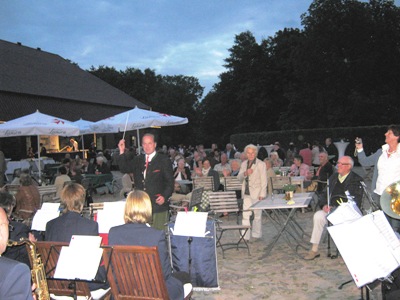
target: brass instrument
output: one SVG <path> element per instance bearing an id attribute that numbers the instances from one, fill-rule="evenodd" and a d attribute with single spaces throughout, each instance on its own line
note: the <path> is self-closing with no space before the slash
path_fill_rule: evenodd
<path id="1" fill-rule="evenodd" d="M 381 206 L 383 211 L 388 215 L 393 218 L 398 219 L 400 219 L 400 180 L 389 185 L 384 191 L 381 196 L 380 201 Z"/>
<path id="2" fill-rule="evenodd" d="M 40 254 L 37 253 L 35 244 L 26 238 L 22 238 L 20 241 L 16 241 L 8 240 L 7 245 L 8 247 L 17 246 L 25 244 L 29 244 L 29 249 L 28 253 L 30 257 L 32 268 L 31 272 L 32 282 L 36 284 L 35 292 L 37 296 L 37 300 L 50 300 L 50 296 L 49 293 L 46 279 L 46 275 L 43 264 L 41 260 Z"/>

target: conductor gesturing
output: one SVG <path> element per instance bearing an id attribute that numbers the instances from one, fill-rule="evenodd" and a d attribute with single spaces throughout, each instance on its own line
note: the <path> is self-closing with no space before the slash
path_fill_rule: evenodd
<path id="1" fill-rule="evenodd" d="M 151 199 L 153 215 L 153 220 L 152 227 L 160 230 L 164 230 L 164 224 L 168 221 L 169 199 L 172 194 L 174 187 L 174 180 L 172 166 L 169 159 L 164 155 L 156 152 L 156 145 L 154 135 L 150 134 L 145 134 L 142 139 L 142 146 L 145 153 L 137 156 L 134 158 L 133 167 L 133 173 L 135 185 L 135 189 L 142 190 L 149 194 Z M 119 164 L 128 163 L 125 151 L 125 140 L 121 139 L 118 145 L 120 152 Z"/>

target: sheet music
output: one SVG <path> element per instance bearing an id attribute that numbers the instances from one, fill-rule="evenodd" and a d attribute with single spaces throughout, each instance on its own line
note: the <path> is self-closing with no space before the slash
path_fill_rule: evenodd
<path id="1" fill-rule="evenodd" d="M 100 247 L 102 238 L 98 236 L 72 235 L 69 247 L 62 247 L 54 276 L 55 278 L 66 279 L 77 279 L 92 280 L 95 278 L 100 262 L 103 251 Z"/>
<path id="2" fill-rule="evenodd" d="M 327 216 L 327 218 L 333 225 L 337 225 L 343 223 L 351 221 L 354 221 L 362 217 L 362 214 L 354 201 L 350 201 L 342 204 L 337 207 L 332 213 Z"/>
<path id="3" fill-rule="evenodd" d="M 178 212 L 176 219 L 173 234 L 176 235 L 194 237 L 205 237 L 206 231 L 206 225 L 208 213 L 204 212 Z"/>
<path id="4" fill-rule="evenodd" d="M 352 222 L 328 227 L 329 232 L 338 248 L 357 286 L 360 287 L 373 281 L 378 278 L 386 277 L 400 265 L 400 244 L 382 211 L 377 211 L 372 214 L 367 215 Z"/>
<path id="5" fill-rule="evenodd" d="M 125 201 L 119 201 L 115 202 L 105 202 L 103 210 L 97 210 L 97 221 L 99 225 L 99 233 L 108 233 L 111 227 L 125 224 L 124 217 Z"/>
<path id="6" fill-rule="evenodd" d="M 60 204 L 58 203 L 49 203 L 45 202 L 44 204 L 43 202 L 41 209 L 38 210 L 33 217 L 31 229 L 34 230 L 41 231 L 45 231 L 47 222 L 58 217 L 59 215 Z"/>
<path id="7" fill-rule="evenodd" d="M 80 247 L 68 247 L 64 246 L 61 250 L 54 276 L 55 278 L 64 279 L 73 279 L 92 280 L 95 278 L 100 262 L 103 251 L 104 250 L 100 248 L 94 249 L 90 249 L 90 251 L 85 251 Z"/>

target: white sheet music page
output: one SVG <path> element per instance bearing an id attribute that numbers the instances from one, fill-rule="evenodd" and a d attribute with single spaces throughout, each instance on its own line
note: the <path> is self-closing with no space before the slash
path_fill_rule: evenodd
<path id="1" fill-rule="evenodd" d="M 387 276 L 400 265 L 400 244 L 382 211 L 377 211 L 352 222 L 328 227 L 329 232 L 338 248 L 357 286 L 361 287 L 373 281 L 378 278 L 382 278 Z"/>
<path id="2" fill-rule="evenodd" d="M 125 224 L 124 217 L 125 201 L 118 201 L 116 202 L 105 202 L 104 205 L 103 210 L 97 210 L 97 221 L 99 225 L 99 233 L 108 233 L 111 227 Z"/>
<path id="3" fill-rule="evenodd" d="M 36 212 L 33 218 L 32 223 L 31 229 L 34 230 L 41 231 L 45 231 L 47 222 L 58 217 L 59 215 L 59 210 L 60 204 L 58 203 L 43 203 L 42 208 Z"/>
<path id="4" fill-rule="evenodd" d="M 332 213 L 327 216 L 327 219 L 334 225 L 342 224 L 343 223 L 347 222 L 354 221 L 362 217 L 362 215 L 359 209 L 354 201 L 350 201 L 342 204 L 337 207 Z"/>
<path id="5" fill-rule="evenodd" d="M 62 247 L 54 276 L 55 278 L 66 279 L 71 279 L 92 280 L 95 278 L 101 259 L 103 249 L 99 248 L 101 241 L 101 237 L 97 236 L 79 236 L 75 235 L 71 237 L 70 247 Z"/>
<path id="6" fill-rule="evenodd" d="M 178 212 L 175 223 L 173 233 L 175 235 L 185 236 L 192 237 L 205 237 L 206 231 L 206 225 L 208 213 L 204 212 Z"/>

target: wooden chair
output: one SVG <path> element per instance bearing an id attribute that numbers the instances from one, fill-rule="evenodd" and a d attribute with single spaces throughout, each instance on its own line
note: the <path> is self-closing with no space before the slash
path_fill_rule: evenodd
<path id="1" fill-rule="evenodd" d="M 45 269 L 49 293 L 59 296 L 67 296 L 74 297 L 74 295 L 87 297 L 87 299 L 90 299 L 91 295 L 87 282 L 54 279 L 55 268 L 56 268 L 62 246 L 68 246 L 70 243 L 54 242 L 35 242 L 37 252 L 40 256 Z M 32 260 L 31 263 L 32 266 Z"/>
<path id="2" fill-rule="evenodd" d="M 273 194 L 276 190 L 277 193 L 281 193 L 283 190 L 283 186 L 287 184 L 291 184 L 291 178 L 288 176 L 278 176 L 274 177 L 270 177 L 270 183 L 272 188 Z"/>
<path id="3" fill-rule="evenodd" d="M 199 188 L 200 187 L 204 187 L 204 191 L 214 191 L 214 181 L 212 176 L 205 176 L 203 177 L 197 177 L 193 178 L 193 189 Z"/>
<path id="4" fill-rule="evenodd" d="M 107 272 L 107 278 L 110 285 L 113 298 L 116 300 L 125 299 L 123 300 L 135 299 L 158 300 L 169 299 L 168 293 L 157 248 L 156 246 L 152 247 L 134 246 L 112 246 L 114 247 L 104 248 L 103 254 L 103 258 Z M 191 293 L 185 298 L 190 299 Z"/>
<path id="5" fill-rule="evenodd" d="M 248 252 L 248 255 L 250 255 L 249 247 L 244 237 L 247 232 L 251 227 L 250 225 L 243 225 L 239 224 L 239 209 L 236 194 L 234 191 L 229 191 L 225 192 L 209 192 L 209 201 L 211 210 L 216 220 L 217 228 L 217 239 L 216 246 L 222 248 L 223 258 L 225 258 L 224 254 L 226 250 L 236 248 L 237 250 L 240 248 L 246 248 Z M 217 217 L 222 213 L 236 213 L 237 217 L 237 224 L 233 225 L 226 225 L 221 222 Z M 221 243 L 222 236 L 224 232 L 229 230 L 238 231 L 239 235 L 239 239 L 237 242 Z"/>

